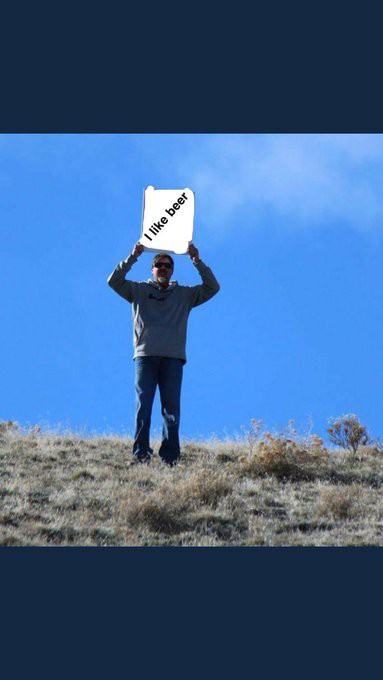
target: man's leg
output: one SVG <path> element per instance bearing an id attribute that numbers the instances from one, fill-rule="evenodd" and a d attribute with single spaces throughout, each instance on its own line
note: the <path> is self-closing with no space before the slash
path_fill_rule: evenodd
<path id="1" fill-rule="evenodd" d="M 180 406 L 181 388 L 184 362 L 180 359 L 162 357 L 159 372 L 159 386 L 163 420 L 162 441 L 159 454 L 163 461 L 170 465 L 174 465 L 180 455 L 179 429 L 180 419 Z"/>
<path id="2" fill-rule="evenodd" d="M 139 460 L 149 460 L 153 452 L 150 446 L 150 429 L 152 408 L 158 381 L 159 357 L 139 357 L 135 359 L 135 373 L 136 407 L 135 435 L 133 447 L 133 457 Z"/>

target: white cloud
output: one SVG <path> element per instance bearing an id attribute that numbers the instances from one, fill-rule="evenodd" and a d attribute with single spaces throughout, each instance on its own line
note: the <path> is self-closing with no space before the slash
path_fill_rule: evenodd
<path id="1" fill-rule="evenodd" d="M 222 235 L 234 222 L 234 216 L 242 226 L 241 218 L 246 218 L 246 224 L 251 228 L 263 222 L 266 212 L 292 228 L 308 228 L 324 224 L 340 222 L 361 230 L 381 231 L 383 216 L 383 197 L 381 189 L 383 177 L 383 135 L 320 134 L 284 135 L 270 134 L 266 135 L 219 135 L 200 137 L 196 141 L 195 150 L 185 155 L 179 169 L 184 175 L 186 168 L 190 179 L 190 186 L 195 191 L 200 215 L 214 230 L 220 224 Z M 249 225 L 249 213 L 253 217 Z"/>
<path id="2" fill-rule="evenodd" d="M 141 203 L 142 193 L 137 194 L 137 183 L 157 184 L 162 187 L 187 186 L 196 191 L 196 209 L 197 223 L 203 224 L 215 239 L 224 239 L 226 233 L 236 228 L 253 230 L 269 224 L 271 220 L 283 229 L 307 229 L 340 223 L 359 230 L 383 235 L 383 135 L 355 134 L 288 134 L 212 135 L 0 135 L 0 185 L 6 188 L 8 180 L 7 161 L 13 158 L 23 166 L 31 164 L 35 168 L 49 168 L 49 172 L 73 179 L 77 173 L 89 180 L 96 180 L 108 195 Z"/>

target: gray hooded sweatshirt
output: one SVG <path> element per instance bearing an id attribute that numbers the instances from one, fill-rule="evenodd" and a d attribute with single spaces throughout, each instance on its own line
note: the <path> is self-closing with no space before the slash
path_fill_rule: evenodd
<path id="1" fill-rule="evenodd" d="M 121 296 L 132 304 L 134 358 L 145 356 L 157 356 L 179 358 L 186 362 L 186 341 L 188 316 L 192 308 L 204 303 L 215 295 L 219 291 L 220 286 L 210 268 L 201 261 L 194 265 L 202 278 L 202 285 L 190 286 L 184 286 L 178 285 L 177 281 L 170 281 L 167 289 L 150 279 L 145 282 L 137 282 L 125 279 L 126 274 L 138 259 L 131 255 L 123 261 L 119 263 L 108 279 L 108 284 Z"/>

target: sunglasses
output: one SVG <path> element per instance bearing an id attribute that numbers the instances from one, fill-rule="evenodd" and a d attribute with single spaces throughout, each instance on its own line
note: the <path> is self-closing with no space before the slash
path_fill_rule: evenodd
<path id="1" fill-rule="evenodd" d="M 153 266 L 156 268 L 161 268 L 172 269 L 172 265 L 170 263 L 164 262 L 159 262 Z"/>

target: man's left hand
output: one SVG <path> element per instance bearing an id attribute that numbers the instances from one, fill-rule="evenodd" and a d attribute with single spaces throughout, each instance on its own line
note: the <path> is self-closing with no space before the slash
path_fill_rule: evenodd
<path id="1" fill-rule="evenodd" d="M 197 248 L 191 242 L 188 247 L 188 253 L 193 262 L 197 264 L 198 263 L 200 259 L 199 256 L 199 252 Z"/>

